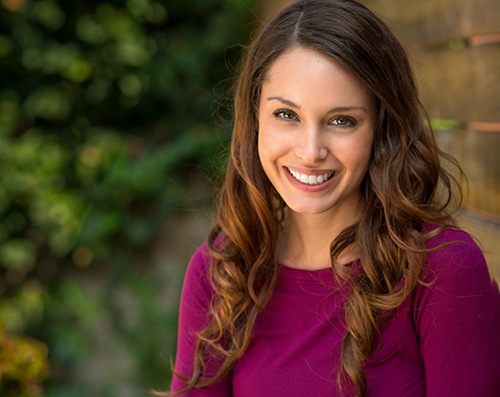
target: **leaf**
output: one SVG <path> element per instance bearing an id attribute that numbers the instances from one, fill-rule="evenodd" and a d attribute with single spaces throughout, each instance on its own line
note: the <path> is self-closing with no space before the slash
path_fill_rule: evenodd
<path id="1" fill-rule="evenodd" d="M 0 266 L 7 269 L 14 269 L 24 271 L 28 271 L 34 266 L 36 257 L 36 250 L 32 243 L 26 240 L 13 238 L 3 242 L 0 246 Z"/>

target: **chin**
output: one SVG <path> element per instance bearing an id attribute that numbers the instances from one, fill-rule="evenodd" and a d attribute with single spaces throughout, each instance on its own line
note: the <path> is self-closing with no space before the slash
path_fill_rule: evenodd
<path id="1" fill-rule="evenodd" d="M 288 208 L 295 213 L 307 215 L 314 215 L 326 213 L 331 207 L 323 208 L 325 207 L 313 207 L 309 206 L 291 205 L 287 205 Z"/>

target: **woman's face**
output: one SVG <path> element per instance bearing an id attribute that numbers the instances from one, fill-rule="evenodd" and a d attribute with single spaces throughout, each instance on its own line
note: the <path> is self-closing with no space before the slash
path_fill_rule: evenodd
<path id="1" fill-rule="evenodd" d="M 376 115 L 376 101 L 370 91 L 349 72 L 337 62 L 312 49 L 297 47 L 280 56 L 271 66 L 262 86 L 258 117 L 259 121 L 258 150 L 261 163 L 267 176 L 289 208 L 295 212 L 305 214 L 329 213 L 347 217 L 347 222 L 360 213 L 360 186 L 367 169 L 371 156 Z"/>

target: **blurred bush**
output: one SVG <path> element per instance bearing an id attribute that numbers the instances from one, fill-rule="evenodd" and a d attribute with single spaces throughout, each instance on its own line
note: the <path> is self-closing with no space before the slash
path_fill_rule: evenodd
<path id="1" fill-rule="evenodd" d="M 160 303 L 154 301 L 154 288 L 161 288 L 140 264 L 146 260 L 149 242 L 164 220 L 187 202 L 186 189 L 191 169 L 200 167 L 207 172 L 215 172 L 214 156 L 228 137 L 228 125 L 216 128 L 212 115 L 220 109 L 225 112 L 224 97 L 231 84 L 228 77 L 250 29 L 253 0 L 200 0 L 182 1 L 130 0 L 124 1 L 0 0 L 0 330 L 0 395 L 36 396 L 45 395 L 86 396 L 85 388 L 68 385 L 64 374 L 87 353 L 91 341 L 87 333 L 91 324 L 103 313 L 114 316 L 117 327 L 142 371 L 136 377 L 141 387 L 164 387 L 167 383 L 165 361 L 160 357 L 158 343 L 175 334 L 175 314 L 161 309 Z M 140 316 L 134 329 L 122 324 L 112 299 L 102 301 L 85 296 L 79 281 L 83 274 L 107 278 L 109 288 L 126 289 L 136 298 Z"/>

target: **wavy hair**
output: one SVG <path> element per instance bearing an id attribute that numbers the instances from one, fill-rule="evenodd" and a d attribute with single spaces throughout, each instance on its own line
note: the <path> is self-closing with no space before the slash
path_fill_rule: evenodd
<path id="1" fill-rule="evenodd" d="M 386 25 L 368 9 L 354 1 L 342 0 L 304 0 L 291 3 L 261 28 L 247 50 L 242 62 L 234 93 L 234 126 L 226 176 L 220 195 L 216 221 L 208 239 L 211 262 L 210 274 L 215 296 L 210 309 L 213 321 L 198 334 L 193 373 L 187 381 L 186 389 L 202 387 L 214 383 L 229 373 L 248 347 L 256 318 L 271 297 L 278 273 L 276 251 L 284 204 L 265 174 L 259 160 L 257 147 L 258 125 L 258 109 L 261 87 L 271 65 L 280 55 L 294 47 L 301 46 L 315 50 L 339 62 L 370 89 L 378 103 L 378 117 L 376 122 L 372 158 L 361 187 L 365 205 L 359 222 L 343 231 L 331 244 L 331 260 L 333 272 L 350 290 L 344 309 L 347 332 L 343 340 L 338 381 L 340 388 L 348 382 L 353 383 L 360 397 L 365 395 L 367 383 L 363 364 L 376 347 L 373 342 L 381 324 L 407 298 L 420 282 L 426 259 L 425 242 L 439 232 L 440 228 L 425 229 L 426 224 L 452 224 L 451 209 L 460 205 L 461 195 L 457 179 L 442 166 L 442 159 L 447 160 L 462 173 L 457 163 L 437 147 L 427 116 L 420 102 L 411 66 L 405 51 Z M 362 272 L 353 273 L 337 262 L 338 255 L 353 243 L 359 246 Z M 206 363 L 214 358 L 220 363 L 217 373 L 207 376 Z"/>

